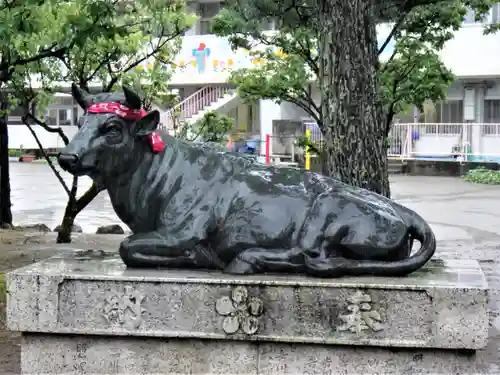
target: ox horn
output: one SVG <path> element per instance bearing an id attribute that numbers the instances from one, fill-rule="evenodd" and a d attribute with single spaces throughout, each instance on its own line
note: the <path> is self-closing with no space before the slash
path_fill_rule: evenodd
<path id="1" fill-rule="evenodd" d="M 122 87 L 125 96 L 126 102 L 128 107 L 132 109 L 137 109 L 137 110 L 142 108 L 142 103 L 141 99 L 133 90 L 128 87 L 124 85 Z"/>
<path id="2" fill-rule="evenodd" d="M 71 87 L 72 93 L 72 95 L 74 99 L 79 105 L 82 109 L 86 110 L 92 103 L 88 93 L 83 90 L 74 83 L 73 82 Z"/>

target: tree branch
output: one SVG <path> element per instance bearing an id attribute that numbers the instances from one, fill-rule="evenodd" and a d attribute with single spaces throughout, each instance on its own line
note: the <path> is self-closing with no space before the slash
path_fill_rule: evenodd
<path id="1" fill-rule="evenodd" d="M 317 63 L 318 59 L 313 57 L 312 54 L 312 47 L 309 41 L 307 39 L 305 47 L 298 39 L 297 42 L 303 51 L 304 51 L 303 56 L 304 59 L 308 64 L 315 75 L 317 76 L 319 71 L 319 67 Z"/>
<path id="2" fill-rule="evenodd" d="M 392 91 L 393 99 L 389 106 L 386 118 L 386 131 L 385 133 L 387 137 L 389 134 L 393 118 L 395 114 L 395 106 L 398 100 L 396 95 L 398 86 L 404 79 L 406 79 L 416 66 L 418 64 L 414 63 L 409 66 L 409 68 L 405 72 L 398 77 L 398 79 L 395 79 L 393 83 L 393 87 Z"/>
<path id="3" fill-rule="evenodd" d="M 7 62 L 0 64 L 0 71 L 9 70 L 13 70 L 15 67 L 27 65 L 27 64 L 45 59 L 50 57 L 61 58 L 65 52 L 71 47 L 66 46 L 60 48 L 56 50 L 43 50 L 38 54 L 34 56 L 27 58 L 20 58 L 16 60 Z"/>
<path id="4" fill-rule="evenodd" d="M 407 15 L 407 13 L 402 13 L 395 24 L 394 25 L 391 31 L 381 47 L 380 47 L 378 51 L 378 55 L 382 54 L 385 49 L 397 32 L 403 23 Z"/>
<path id="5" fill-rule="evenodd" d="M 437 4 L 441 3 L 448 2 L 448 0 L 391 0 L 387 1 L 385 0 L 383 1 L 376 1 L 374 5 L 374 16 L 381 22 L 387 22 L 392 19 L 393 19 L 395 14 L 407 14 L 411 12 L 415 7 L 421 6 Z"/>
<path id="6" fill-rule="evenodd" d="M 118 52 L 118 48 L 115 48 L 115 50 L 107 55 L 107 57 L 101 61 L 91 74 L 88 75 L 85 80 L 85 83 L 88 89 L 88 83 L 92 81 L 93 79 L 99 72 L 102 68 L 107 65 L 109 66 L 109 63 L 116 57 Z M 83 72 L 82 75 L 83 77 Z"/>
<path id="7" fill-rule="evenodd" d="M 302 100 L 310 106 L 314 110 L 317 115 L 316 121 L 320 122 L 321 111 L 320 107 L 316 104 L 310 94 L 311 93 L 306 90 L 306 88 L 302 87 L 301 92 L 302 96 L 303 94 Z"/>
<path id="8" fill-rule="evenodd" d="M 75 207 L 75 211 L 77 214 L 83 210 L 103 189 L 100 189 L 98 185 L 94 183 L 93 183 L 89 189 L 78 199 L 76 200 Z"/>
<path id="9" fill-rule="evenodd" d="M 388 65 L 395 57 L 397 53 L 398 52 L 396 48 L 393 51 L 393 52 L 390 57 L 386 62 L 385 60 L 384 67 L 382 70 L 385 69 L 386 65 L 387 67 Z"/>
<path id="10" fill-rule="evenodd" d="M 68 146 L 69 140 L 63 131 L 61 127 L 52 127 L 41 121 L 34 116 L 30 113 L 27 113 L 25 116 L 30 119 L 38 125 L 48 132 L 52 133 L 56 133 L 60 136 L 66 146 L 67 144 Z"/>
<path id="11" fill-rule="evenodd" d="M 157 39 L 158 43 L 156 44 L 156 48 L 152 49 L 151 51 L 141 58 L 136 60 L 135 62 L 131 64 L 127 67 L 121 70 L 121 72 L 113 77 L 111 79 L 107 86 L 105 87 L 104 92 L 108 92 L 112 90 L 113 86 L 117 83 L 121 76 L 126 73 L 138 66 L 140 64 L 157 54 L 165 45 L 177 37 L 181 34 L 183 30 L 177 29 L 174 33 L 168 36 L 167 38 L 160 42 L 161 37 Z M 108 63 L 108 69 L 111 69 L 110 65 Z M 111 70 L 109 73 L 111 74 Z"/>
<path id="12" fill-rule="evenodd" d="M 52 162 L 52 161 L 48 156 L 36 133 L 33 129 L 31 125 L 28 120 L 29 116 L 25 114 L 22 118 L 23 123 L 26 125 L 33 136 L 43 156 L 47 162 L 66 192 L 70 200 L 74 199 L 74 195 L 69 189 L 61 175 Z"/>
<path id="13" fill-rule="evenodd" d="M 306 103 L 301 100 L 302 99 L 292 97 L 288 95 L 284 95 L 286 96 L 283 96 L 283 100 L 287 101 L 296 105 L 300 107 L 314 119 L 320 128 L 321 130 L 323 127 L 323 125 L 320 119 L 318 114 L 307 104 L 311 104 L 310 103 Z"/>

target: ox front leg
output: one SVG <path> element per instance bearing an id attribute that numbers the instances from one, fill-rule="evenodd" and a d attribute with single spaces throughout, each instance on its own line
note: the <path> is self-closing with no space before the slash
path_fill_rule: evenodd
<path id="1" fill-rule="evenodd" d="M 128 267 L 137 268 L 172 268 L 195 269 L 203 268 L 210 269 L 222 269 L 224 266 L 212 249 L 208 246 L 200 244 L 184 243 L 177 241 L 172 241 L 172 237 L 163 234 L 158 232 L 147 232 L 134 234 L 126 238 L 120 245 L 119 253 L 123 261 Z"/>

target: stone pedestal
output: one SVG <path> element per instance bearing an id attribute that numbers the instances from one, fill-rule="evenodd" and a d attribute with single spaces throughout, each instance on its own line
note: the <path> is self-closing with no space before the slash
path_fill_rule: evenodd
<path id="1" fill-rule="evenodd" d="M 23 332 L 22 355 L 23 373 L 169 373 L 270 374 L 293 373 L 370 373 L 378 364 L 382 373 L 402 373 L 397 361 L 382 360 L 388 353 L 378 347 L 461 349 L 475 350 L 485 347 L 488 334 L 487 283 L 477 261 L 432 261 L 422 270 L 406 278 L 364 278 L 320 279 L 280 276 L 235 276 L 218 273 L 165 270 L 127 270 L 115 253 L 79 252 L 72 255 L 58 256 L 7 274 L 8 303 L 7 312 L 8 329 Z M 357 349 L 340 345 L 371 347 L 374 355 L 360 357 Z"/>

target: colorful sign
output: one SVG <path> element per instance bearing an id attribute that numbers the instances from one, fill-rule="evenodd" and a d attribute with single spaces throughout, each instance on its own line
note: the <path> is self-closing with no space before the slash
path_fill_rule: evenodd
<path id="1" fill-rule="evenodd" d="M 250 67 L 257 64 L 262 63 L 262 60 L 251 56 L 250 51 L 242 49 L 237 51 L 232 50 L 227 39 L 210 36 L 197 36 L 189 37 L 184 37 L 183 46 L 173 65 L 174 71 L 191 72 L 189 73 L 206 74 L 228 71 L 232 69 L 236 69 Z M 189 55 L 186 53 L 189 48 Z"/>
<path id="2" fill-rule="evenodd" d="M 183 37 L 181 49 L 178 55 L 174 58 L 172 64 L 168 67 L 174 71 L 171 80 L 171 84 L 193 84 L 222 83 L 226 82 L 229 77 L 232 70 L 244 68 L 251 68 L 263 64 L 264 60 L 253 55 L 252 52 L 261 48 L 265 48 L 265 46 L 255 46 L 253 51 L 242 49 L 233 51 L 227 38 L 218 37 L 214 35 L 194 35 Z M 379 47 L 384 43 L 385 39 L 389 34 L 391 29 L 389 25 L 381 25 L 377 27 Z M 384 58 L 392 53 L 394 46 L 394 40 L 391 40 L 381 57 Z M 276 55 L 281 58 L 286 58 L 287 54 L 277 49 Z M 147 68 L 147 64 L 144 64 L 144 68 Z"/>
<path id="3" fill-rule="evenodd" d="M 207 60 L 210 55 L 210 48 L 207 48 L 205 43 L 201 42 L 198 47 L 194 49 L 192 49 L 192 55 L 194 58 L 196 63 L 198 74 L 201 74 L 205 73 L 206 66 Z"/>

